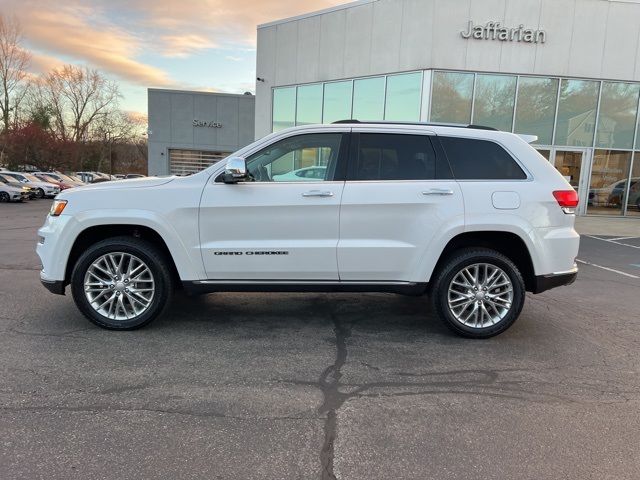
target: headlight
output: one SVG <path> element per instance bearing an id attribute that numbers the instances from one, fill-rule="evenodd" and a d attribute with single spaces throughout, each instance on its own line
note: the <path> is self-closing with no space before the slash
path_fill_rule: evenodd
<path id="1" fill-rule="evenodd" d="M 51 216 L 58 216 L 62 213 L 65 208 L 67 204 L 67 200 L 54 200 L 51 207 L 50 212 L 49 212 Z"/>

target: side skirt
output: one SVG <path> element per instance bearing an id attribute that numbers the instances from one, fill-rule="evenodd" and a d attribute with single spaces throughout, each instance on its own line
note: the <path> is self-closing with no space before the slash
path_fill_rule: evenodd
<path id="1" fill-rule="evenodd" d="M 205 280 L 203 281 L 182 281 L 183 286 L 187 294 L 194 295 L 216 292 L 323 292 L 327 293 L 334 292 L 362 292 L 393 293 L 414 296 L 419 296 L 425 294 L 429 283 L 397 282 L 342 282 L 320 281 L 289 281 L 269 280 L 259 281 L 225 280 Z"/>

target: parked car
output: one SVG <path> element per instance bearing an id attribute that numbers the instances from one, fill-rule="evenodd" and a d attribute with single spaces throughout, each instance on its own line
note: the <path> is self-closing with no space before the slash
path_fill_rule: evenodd
<path id="1" fill-rule="evenodd" d="M 73 178 L 70 176 L 57 171 L 50 172 L 35 172 L 38 174 L 43 174 L 52 178 L 59 182 L 60 182 L 74 186 L 81 186 L 86 184 L 78 178 Z"/>
<path id="2" fill-rule="evenodd" d="M 579 236 L 574 229 L 577 193 L 555 168 L 524 140 L 537 139 L 479 127 L 462 128 L 422 124 L 350 123 L 310 125 L 283 130 L 250 144 L 223 161 L 188 177 L 149 178 L 95 185 L 61 192 L 39 232 L 37 252 L 42 262 L 41 281 L 52 293 L 63 294 L 68 284 L 78 309 L 92 322 L 104 328 L 122 330 L 143 327 L 163 312 L 177 283 L 188 292 L 237 291 L 371 291 L 430 296 L 436 313 L 451 330 L 466 337 L 485 338 L 504 332 L 519 317 L 527 291 L 537 293 L 572 282 L 576 279 Z M 280 166 L 301 154 L 328 163 L 325 180 L 276 182 L 269 173 L 273 164 Z"/>
<path id="3" fill-rule="evenodd" d="M 32 174 L 34 176 L 43 181 L 57 185 L 61 191 L 77 186 L 73 183 L 61 181 L 47 174 L 37 172 Z"/>
<path id="4" fill-rule="evenodd" d="M 28 200 L 29 196 L 28 192 L 22 189 L 22 187 L 18 187 L 5 183 L 0 180 L 0 202 L 21 202 L 25 200 Z"/>
<path id="5" fill-rule="evenodd" d="M 125 177 L 127 179 L 140 178 L 144 178 L 147 176 L 140 174 L 126 174 Z"/>
<path id="6" fill-rule="evenodd" d="M 12 187 L 22 189 L 27 195 L 27 199 L 32 199 L 36 198 L 36 191 L 34 188 L 24 184 L 13 178 L 7 175 L 2 175 L 6 172 L 0 172 L 0 182 L 1 182 Z"/>
<path id="7" fill-rule="evenodd" d="M 83 182 L 88 183 L 97 183 L 101 182 L 115 180 L 109 175 L 101 172 L 85 171 L 77 172 L 75 173 Z"/>
<path id="8" fill-rule="evenodd" d="M 630 187 L 628 199 L 627 203 L 628 207 L 635 207 L 640 212 L 640 177 L 637 181 L 633 182 Z"/>
<path id="9" fill-rule="evenodd" d="M 20 182 L 29 186 L 35 189 L 37 199 L 38 198 L 54 198 L 60 191 L 60 187 L 52 183 L 43 181 L 31 174 L 22 172 L 3 172 L 3 175 L 12 177 Z"/>
<path id="10" fill-rule="evenodd" d="M 324 180 L 327 170 L 326 166 L 313 166 L 298 169 L 284 174 L 276 175 L 272 177 L 274 181 L 311 181 Z"/>
<path id="11" fill-rule="evenodd" d="M 607 207 L 619 208 L 622 204 L 625 193 L 627 187 L 628 179 L 625 178 L 604 187 L 590 189 L 589 194 L 589 205 Z M 632 189 L 640 179 L 640 177 L 632 177 L 630 183 Z"/>

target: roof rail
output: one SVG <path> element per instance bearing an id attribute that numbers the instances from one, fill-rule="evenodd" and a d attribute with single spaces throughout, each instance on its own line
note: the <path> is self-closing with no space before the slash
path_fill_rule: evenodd
<path id="1" fill-rule="evenodd" d="M 395 125 L 409 125 L 432 126 L 440 126 L 460 128 L 466 128 L 483 130 L 498 131 L 495 127 L 471 124 L 466 125 L 462 124 L 456 124 L 425 122 L 413 122 L 391 121 L 362 121 L 355 119 L 345 119 L 332 122 L 332 124 L 357 124 L 364 123 L 368 124 Z"/>

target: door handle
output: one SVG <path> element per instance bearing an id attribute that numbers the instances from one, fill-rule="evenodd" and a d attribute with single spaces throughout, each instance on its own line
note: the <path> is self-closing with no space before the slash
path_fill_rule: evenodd
<path id="1" fill-rule="evenodd" d="M 433 188 L 422 192 L 422 195 L 453 195 L 454 193 L 455 192 L 451 189 L 439 188 Z"/>
<path id="2" fill-rule="evenodd" d="M 303 198 L 304 197 L 332 197 L 334 192 L 328 191 L 312 190 L 302 193 Z"/>

